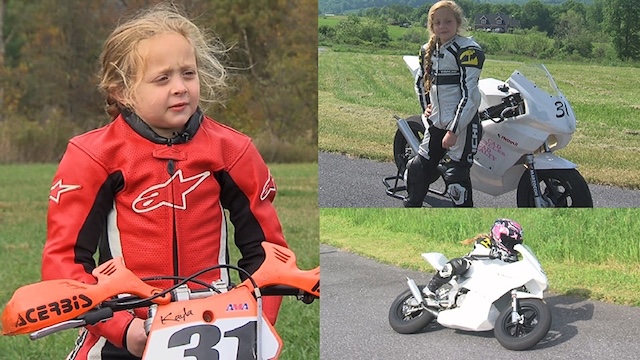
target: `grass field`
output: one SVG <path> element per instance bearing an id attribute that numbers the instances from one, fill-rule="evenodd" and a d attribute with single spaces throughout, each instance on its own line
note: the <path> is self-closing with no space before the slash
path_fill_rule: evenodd
<path id="1" fill-rule="evenodd" d="M 39 281 L 41 252 L 46 234 L 46 223 L 47 197 L 56 165 L 46 164 L 42 165 L 0 165 L 0 263 L 3 267 L 0 271 L 0 309 L 4 307 L 14 290 L 23 285 Z M 279 164 L 270 166 L 279 189 L 275 203 L 289 246 L 295 251 L 300 269 L 309 269 L 319 265 L 318 241 L 319 233 L 317 198 L 317 164 Z M 319 359 L 319 301 L 306 305 L 292 298 L 284 298 L 276 328 L 285 344 L 280 359 Z M 27 336 L 5 337 L 0 336 L 0 359 L 22 360 L 63 359 L 73 346 L 78 330 L 69 330 L 35 341 L 30 341 Z M 238 259 L 238 251 L 231 253 L 233 259 Z"/>
<path id="2" fill-rule="evenodd" d="M 511 218 L 523 225 L 525 244 L 530 246 L 540 261 L 549 279 L 551 292 L 558 295 L 571 295 L 614 303 L 640 306 L 640 239 L 634 235 L 640 232 L 640 209 L 513 209 L 425 209 L 418 211 L 403 209 L 327 209 L 320 209 L 320 242 L 371 258 L 382 263 L 433 273 L 433 268 L 419 256 L 424 252 L 441 252 L 449 258 L 461 256 L 470 251 L 470 245 L 461 245 L 460 241 L 488 231 L 494 219 L 504 217 Z"/>
<path id="3" fill-rule="evenodd" d="M 420 107 L 414 92 L 412 79 L 401 56 L 343 52 L 336 52 L 327 49 L 319 53 L 319 150 L 335 152 L 382 161 L 391 161 L 393 154 L 392 143 L 396 128 L 394 114 L 405 117 L 419 113 Z M 635 85 L 640 81 L 640 69 L 631 67 L 619 67 L 552 61 L 545 64 L 572 105 L 578 119 L 577 130 L 571 143 L 557 154 L 578 164 L 579 170 L 588 182 L 640 189 L 640 124 L 637 120 L 640 113 L 640 102 Z M 522 64 L 518 62 L 487 59 L 482 74 L 483 78 L 491 77 L 504 80 Z"/>

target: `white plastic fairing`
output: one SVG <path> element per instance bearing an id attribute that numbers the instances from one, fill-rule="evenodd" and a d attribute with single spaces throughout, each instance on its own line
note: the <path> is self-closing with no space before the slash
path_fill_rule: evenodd
<path id="1" fill-rule="evenodd" d="M 421 254 L 424 259 L 435 269 L 438 271 L 440 271 L 448 261 L 448 260 L 443 254 L 434 252 L 430 252 L 432 253 L 425 253 Z"/>

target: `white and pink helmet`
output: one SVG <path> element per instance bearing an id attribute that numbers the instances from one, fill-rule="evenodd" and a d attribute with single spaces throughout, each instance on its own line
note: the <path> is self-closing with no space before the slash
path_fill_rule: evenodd
<path id="1" fill-rule="evenodd" d="M 506 251 L 510 254 L 514 253 L 513 247 L 517 244 L 522 244 L 523 240 L 523 230 L 520 224 L 510 219 L 497 219 L 494 223 L 490 231 L 490 235 L 496 246 L 501 249 Z"/>

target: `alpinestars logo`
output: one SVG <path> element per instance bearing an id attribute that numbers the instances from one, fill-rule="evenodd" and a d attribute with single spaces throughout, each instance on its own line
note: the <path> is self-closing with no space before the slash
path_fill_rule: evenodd
<path id="1" fill-rule="evenodd" d="M 59 179 L 50 189 L 50 194 L 48 198 L 57 204 L 60 202 L 61 195 L 64 193 L 83 188 L 79 185 L 67 185 L 63 184 L 63 180 Z"/>
<path id="2" fill-rule="evenodd" d="M 169 180 L 163 183 L 152 186 L 145 190 L 135 198 L 132 204 L 132 209 L 137 213 L 143 213 L 152 211 L 162 206 L 172 207 L 176 209 L 185 210 L 187 207 L 187 195 L 196 189 L 212 172 L 206 171 L 191 177 L 184 178 L 182 170 L 178 170 Z M 172 196 L 171 191 L 171 187 L 179 190 L 176 190 L 181 192 Z M 175 205 L 172 201 L 172 197 L 176 201 Z M 174 182 L 177 182 L 174 186 Z"/>
<path id="3" fill-rule="evenodd" d="M 264 201 L 268 196 L 271 192 L 276 192 L 277 190 L 274 179 L 271 175 L 270 170 L 269 171 L 267 180 L 263 186 L 262 191 L 260 195 L 260 200 Z"/>

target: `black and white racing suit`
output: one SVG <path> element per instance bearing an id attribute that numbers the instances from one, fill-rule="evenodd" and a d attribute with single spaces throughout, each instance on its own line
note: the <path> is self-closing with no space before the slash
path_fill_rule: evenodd
<path id="1" fill-rule="evenodd" d="M 424 90 L 424 58 L 426 54 L 426 44 L 420 48 L 420 69 L 416 76 L 415 88 L 424 112 L 429 103 L 432 107 L 432 111 L 424 127 L 428 128 L 419 149 L 419 154 L 408 163 L 407 184 L 408 196 L 404 203 L 406 207 L 421 206 L 430 182 L 437 179 L 438 164 L 443 163 L 443 177 L 447 186 L 447 190 L 455 206 L 473 207 L 471 183 L 469 172 L 482 132 L 481 126 L 477 111 L 481 100 L 478 84 L 485 57 L 479 45 L 470 38 L 456 35 L 449 41 L 436 47 L 433 53 L 430 74 L 432 82 L 429 91 Z M 448 150 L 442 148 L 442 139 L 448 130 L 457 135 L 457 142 Z"/>
<path id="2" fill-rule="evenodd" d="M 518 261 L 518 255 L 514 252 L 508 252 L 499 248 L 491 238 L 487 237 L 483 237 L 475 241 L 473 250 L 463 257 L 452 259 L 446 263 L 442 269 L 435 273 L 426 288 L 434 295 L 440 287 L 451 280 L 455 276 L 461 276 L 467 273 L 471 267 L 474 260 L 479 258 L 492 259 L 498 259 L 509 263 Z"/>

